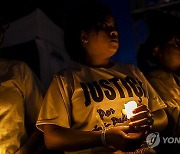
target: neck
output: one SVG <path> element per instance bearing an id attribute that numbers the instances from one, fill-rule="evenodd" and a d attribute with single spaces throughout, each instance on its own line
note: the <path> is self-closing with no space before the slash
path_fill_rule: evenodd
<path id="1" fill-rule="evenodd" d="M 97 60 L 92 59 L 94 60 L 89 59 L 86 61 L 86 65 L 92 67 L 97 67 L 98 68 L 99 67 L 108 68 L 112 66 L 114 64 L 111 62 L 110 61 L 109 59 L 105 60 L 102 61 L 97 59 Z"/>

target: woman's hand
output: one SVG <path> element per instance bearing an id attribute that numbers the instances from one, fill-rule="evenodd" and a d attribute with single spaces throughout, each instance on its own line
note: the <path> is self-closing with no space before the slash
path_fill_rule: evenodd
<path id="1" fill-rule="evenodd" d="M 153 124 L 153 117 L 150 111 L 147 107 L 146 105 L 141 105 L 139 106 L 135 109 L 133 110 L 134 116 L 133 115 L 130 119 L 129 127 L 135 129 L 136 131 L 140 131 L 144 132 L 145 131 L 149 131 L 151 128 Z"/>
<path id="2" fill-rule="evenodd" d="M 130 126 L 118 126 L 107 130 L 106 133 L 106 140 L 108 145 L 113 147 L 122 151 L 133 151 L 137 149 L 140 145 L 142 142 L 142 133 L 138 132 L 139 133 L 132 132 L 132 130 L 128 127 Z"/>
<path id="3" fill-rule="evenodd" d="M 104 146 L 103 140 L 104 138 L 106 142 L 111 148 L 110 149 L 114 150 L 129 151 L 134 151 L 138 148 L 139 148 L 142 142 L 142 136 L 143 136 L 141 132 L 136 132 L 133 130 L 128 126 L 121 126 L 113 127 L 105 131 L 105 132 L 102 138 L 102 134 L 104 132 L 98 131 L 83 131 L 77 130 L 70 128 L 66 128 L 54 125 L 45 125 L 44 129 L 46 146 L 49 150 L 64 151 L 71 151 L 69 152 L 76 151 L 91 148 L 100 147 Z"/>

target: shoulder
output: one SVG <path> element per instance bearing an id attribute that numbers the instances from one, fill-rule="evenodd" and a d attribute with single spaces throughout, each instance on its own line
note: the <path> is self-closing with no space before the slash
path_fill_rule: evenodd
<path id="1" fill-rule="evenodd" d="M 138 72 L 142 72 L 140 70 L 136 65 L 132 64 L 127 64 L 127 68 L 132 71 Z"/>
<path id="2" fill-rule="evenodd" d="M 56 77 L 64 77 L 73 76 L 73 74 L 76 74 L 80 72 L 84 69 L 84 66 L 80 65 L 76 65 L 78 64 L 74 65 L 73 67 L 69 67 L 64 69 L 60 71 L 55 74 Z"/>
<path id="3" fill-rule="evenodd" d="M 14 71 L 14 74 L 18 74 L 22 72 L 22 73 L 26 71 L 27 70 L 31 71 L 31 70 L 27 64 L 25 62 L 17 60 L 10 60 L 4 59 L 0 59 L 0 67 L 1 65 L 0 69 L 2 73 L 3 71 L 7 73 L 10 73 L 11 71 L 11 75 Z"/>
<path id="4" fill-rule="evenodd" d="M 161 69 L 155 69 L 157 70 L 152 70 L 150 73 L 149 71 L 148 78 L 152 78 L 163 79 L 168 79 L 172 77 L 172 74 L 165 71 Z"/>
<path id="5" fill-rule="evenodd" d="M 163 86 L 164 88 L 167 87 L 169 91 L 170 93 L 170 91 L 174 91 L 177 87 L 178 89 L 177 82 L 174 77 L 172 73 L 167 72 L 164 70 L 154 70 L 150 72 L 147 77 L 148 81 L 153 85 L 157 87 L 157 86 L 161 86 L 161 87 Z"/>
<path id="6" fill-rule="evenodd" d="M 30 68 L 29 67 L 25 62 L 17 60 L 12 60 L 8 61 L 9 65 L 13 68 L 18 69 L 22 71 L 28 69 L 29 71 Z"/>
<path id="7" fill-rule="evenodd" d="M 17 66 L 17 67 L 24 63 L 24 62 L 16 60 L 0 59 L 0 64 L 6 66 L 12 67 Z"/>
<path id="8" fill-rule="evenodd" d="M 134 74 L 134 73 L 138 74 L 142 74 L 142 73 L 136 65 L 132 64 L 116 64 L 116 67 L 118 70 L 128 74 Z"/>
<path id="9" fill-rule="evenodd" d="M 34 75 L 30 68 L 29 67 L 26 63 L 21 61 L 15 60 L 0 59 L 0 80 L 4 82 L 9 82 L 15 84 L 23 93 L 25 89 L 25 84 L 30 83 L 28 82 L 33 82 L 33 84 L 35 80 Z"/>
<path id="10" fill-rule="evenodd" d="M 117 63 L 116 66 L 118 67 L 127 69 L 132 70 L 139 70 L 138 67 L 134 64 L 121 64 Z"/>

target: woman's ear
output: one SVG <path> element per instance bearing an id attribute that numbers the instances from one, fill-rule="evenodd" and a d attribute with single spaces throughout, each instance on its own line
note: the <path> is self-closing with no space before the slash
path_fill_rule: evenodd
<path id="1" fill-rule="evenodd" d="M 84 42 L 85 44 L 88 43 L 88 39 L 87 32 L 83 31 L 81 31 L 80 38 L 83 44 Z"/>

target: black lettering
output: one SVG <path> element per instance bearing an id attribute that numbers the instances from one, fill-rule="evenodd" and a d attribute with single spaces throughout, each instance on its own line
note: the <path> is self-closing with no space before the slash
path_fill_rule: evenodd
<path id="1" fill-rule="evenodd" d="M 121 118 L 112 117 L 111 119 L 113 123 L 114 127 L 117 123 L 123 123 L 124 121 L 123 122 Z"/>
<path id="2" fill-rule="evenodd" d="M 137 95 L 135 96 L 142 97 L 143 93 L 142 89 L 138 86 L 136 85 L 138 84 L 135 79 L 134 79 L 130 77 L 126 77 L 125 79 L 130 85 L 134 91 L 134 93 Z"/>
<path id="3" fill-rule="evenodd" d="M 112 117 L 111 119 L 112 121 L 114 126 L 118 123 L 123 123 L 128 120 L 127 117 L 128 116 L 123 115 L 122 118 Z"/>
<path id="4" fill-rule="evenodd" d="M 110 119 L 112 120 L 114 127 L 116 124 L 117 122 L 118 124 L 118 118 L 114 117 Z"/>
<path id="5" fill-rule="evenodd" d="M 112 124 L 105 123 L 104 124 L 105 127 L 108 127 Z"/>
<path id="6" fill-rule="evenodd" d="M 132 91 L 130 87 L 125 80 L 121 79 L 120 79 L 123 85 L 126 89 L 128 93 L 129 98 L 130 97 L 133 97 L 133 95 Z"/>
<path id="7" fill-rule="evenodd" d="M 120 79 L 114 78 L 108 80 L 113 83 L 119 92 L 121 98 L 125 98 L 125 95 L 122 88 L 121 87 L 118 83 L 118 80 Z"/>
<path id="8" fill-rule="evenodd" d="M 90 92 L 92 97 L 95 102 L 101 102 L 103 99 L 103 93 L 101 88 L 97 82 L 95 81 L 91 82 L 93 83 L 87 83 L 88 88 L 89 86 Z"/>
<path id="9" fill-rule="evenodd" d="M 96 124 L 92 130 L 93 131 L 101 131 L 102 129 L 102 127 L 97 125 Z"/>
<path id="10" fill-rule="evenodd" d="M 101 119 L 102 119 L 102 121 L 104 116 L 109 117 L 110 115 L 115 113 L 115 110 L 111 108 L 110 109 L 105 111 L 101 109 L 98 109 L 97 111 Z"/>
<path id="11" fill-rule="evenodd" d="M 123 114 L 122 115 L 122 120 L 123 122 L 128 120 L 127 115 Z"/>
<path id="12" fill-rule="evenodd" d="M 112 100 L 116 98 L 116 94 L 113 88 L 107 85 L 107 84 L 111 84 L 106 80 L 100 80 L 99 83 L 102 87 L 107 89 L 109 90 L 104 90 L 104 92 L 106 96 L 109 100 Z"/>
<path id="13" fill-rule="evenodd" d="M 105 117 L 105 113 L 102 109 L 98 109 L 97 112 L 98 112 L 101 119 L 103 120 L 104 115 Z"/>
<path id="14" fill-rule="evenodd" d="M 81 83 L 80 84 L 83 90 L 85 99 L 85 105 L 86 107 L 90 105 L 91 103 L 90 97 L 87 86 L 85 85 L 87 84 Z"/>
<path id="15" fill-rule="evenodd" d="M 106 115 L 108 118 L 111 114 L 111 111 L 110 110 L 106 110 Z"/>
<path id="16" fill-rule="evenodd" d="M 115 112 L 115 110 L 111 108 L 110 109 L 111 113 L 114 114 Z"/>

